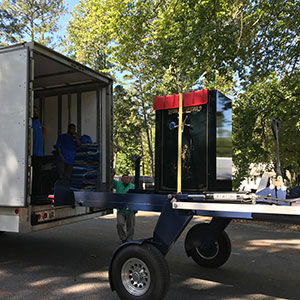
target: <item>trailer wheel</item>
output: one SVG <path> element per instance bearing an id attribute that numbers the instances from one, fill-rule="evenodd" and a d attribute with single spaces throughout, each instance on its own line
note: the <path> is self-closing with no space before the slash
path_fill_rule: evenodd
<path id="1" fill-rule="evenodd" d="M 222 231 L 218 238 L 210 248 L 205 248 L 205 240 L 208 236 L 209 232 L 209 224 L 197 224 L 189 230 L 185 240 L 185 249 L 188 256 L 191 256 L 194 261 L 198 264 L 203 267 L 212 268 L 217 268 L 221 266 L 229 259 L 231 252 L 231 243 L 229 238 L 226 232 Z"/>
<path id="2" fill-rule="evenodd" d="M 126 246 L 118 252 L 112 262 L 111 273 L 111 282 L 121 300 L 162 300 L 168 291 L 169 283 L 169 272 L 167 262 L 159 250 L 147 242 L 146 244 L 140 245 L 134 244 Z"/>

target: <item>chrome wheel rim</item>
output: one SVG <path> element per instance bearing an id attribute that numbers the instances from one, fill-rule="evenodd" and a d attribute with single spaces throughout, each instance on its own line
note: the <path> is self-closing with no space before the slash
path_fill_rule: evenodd
<path id="1" fill-rule="evenodd" d="M 121 277 L 122 283 L 125 289 L 132 295 L 137 296 L 141 296 L 145 294 L 148 290 L 150 286 L 151 280 L 149 269 L 145 263 L 139 259 L 135 258 L 129 258 L 123 265 L 121 271 Z"/>

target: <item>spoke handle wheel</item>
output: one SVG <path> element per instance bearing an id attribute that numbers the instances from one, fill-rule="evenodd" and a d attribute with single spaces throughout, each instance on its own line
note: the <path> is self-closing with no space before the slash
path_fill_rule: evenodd
<path id="1" fill-rule="evenodd" d="M 216 240 L 207 248 L 207 240 L 209 240 L 209 224 L 204 223 L 202 224 L 198 224 L 190 229 L 186 236 L 185 243 L 185 248 L 187 255 L 191 257 L 197 264 L 203 267 L 210 268 L 217 268 L 221 266 L 226 263 L 230 256 L 231 252 L 231 243 L 229 238 L 226 232 L 224 231 L 221 232 Z"/>

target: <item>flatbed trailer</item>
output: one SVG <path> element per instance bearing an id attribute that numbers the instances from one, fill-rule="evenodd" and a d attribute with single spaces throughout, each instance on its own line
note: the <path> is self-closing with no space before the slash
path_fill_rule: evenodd
<path id="1" fill-rule="evenodd" d="M 165 258 L 172 246 L 177 240 L 195 215 L 212 217 L 210 223 L 200 223 L 193 226 L 188 232 L 185 238 L 185 248 L 186 254 L 202 267 L 215 268 L 222 266 L 229 259 L 231 252 L 231 241 L 225 230 L 232 219 L 262 220 L 300 224 L 300 212 L 299 199 L 282 199 L 259 195 L 254 193 L 236 192 L 223 192 L 218 191 L 194 195 L 190 194 L 149 194 L 134 192 L 126 194 L 74 192 L 75 206 L 83 206 L 110 209 L 129 209 L 141 211 L 161 212 L 152 237 L 146 239 L 124 243 L 115 251 L 112 257 L 109 272 L 109 277 L 111 289 L 116 291 L 121 299 L 163 299 L 169 288 L 169 271 Z M 270 192 L 269 187 L 265 187 L 265 192 Z"/>
<path id="2" fill-rule="evenodd" d="M 111 289 L 116 291 L 120 298 L 126 300 L 162 300 L 168 291 L 170 276 L 165 256 L 195 215 L 211 217 L 210 222 L 196 224 L 188 232 L 185 238 L 185 253 L 202 267 L 215 268 L 222 266 L 231 255 L 231 241 L 225 230 L 232 219 L 263 220 L 300 224 L 300 207 L 299 188 L 292 190 L 288 194 L 281 175 L 278 147 L 278 123 L 272 120 L 272 127 L 276 144 L 276 173 L 265 173 L 256 192 L 252 193 L 231 191 L 231 166 L 231 158 L 226 156 L 231 145 L 230 141 L 231 117 L 226 110 L 231 107 L 230 99 L 216 92 L 202 91 L 187 95 L 184 102 L 182 94 L 158 98 L 154 102 L 155 108 L 162 111 L 157 112 L 156 141 L 156 188 L 154 193 L 141 193 L 133 191 L 127 194 L 74 192 L 75 206 L 161 212 L 152 237 L 122 244 L 113 254 L 109 270 L 109 277 Z M 173 151 L 177 134 L 177 153 Z M 177 192 L 174 192 L 174 183 L 177 179 Z M 224 124 L 216 119 L 221 116 Z M 173 173 L 176 168 L 177 176 Z M 177 126 L 177 133 L 173 131 Z M 218 125 L 220 130 L 218 135 Z"/>

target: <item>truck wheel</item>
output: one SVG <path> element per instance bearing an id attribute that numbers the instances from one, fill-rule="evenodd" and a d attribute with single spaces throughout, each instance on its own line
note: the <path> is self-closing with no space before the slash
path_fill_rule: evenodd
<path id="1" fill-rule="evenodd" d="M 209 233 L 209 224 L 197 224 L 189 230 L 185 240 L 185 249 L 188 256 L 191 256 L 194 261 L 198 264 L 203 267 L 212 268 L 217 268 L 221 266 L 229 259 L 231 252 L 231 243 L 229 238 L 226 232 L 222 231 L 218 238 L 210 248 L 205 248 L 205 240 Z"/>
<path id="2" fill-rule="evenodd" d="M 111 282 L 121 300 L 162 300 L 168 291 L 169 283 L 169 272 L 167 262 L 159 250 L 150 244 L 147 243 L 142 245 L 138 245 L 134 244 L 126 246 L 118 252 L 112 262 L 111 273 Z"/>

